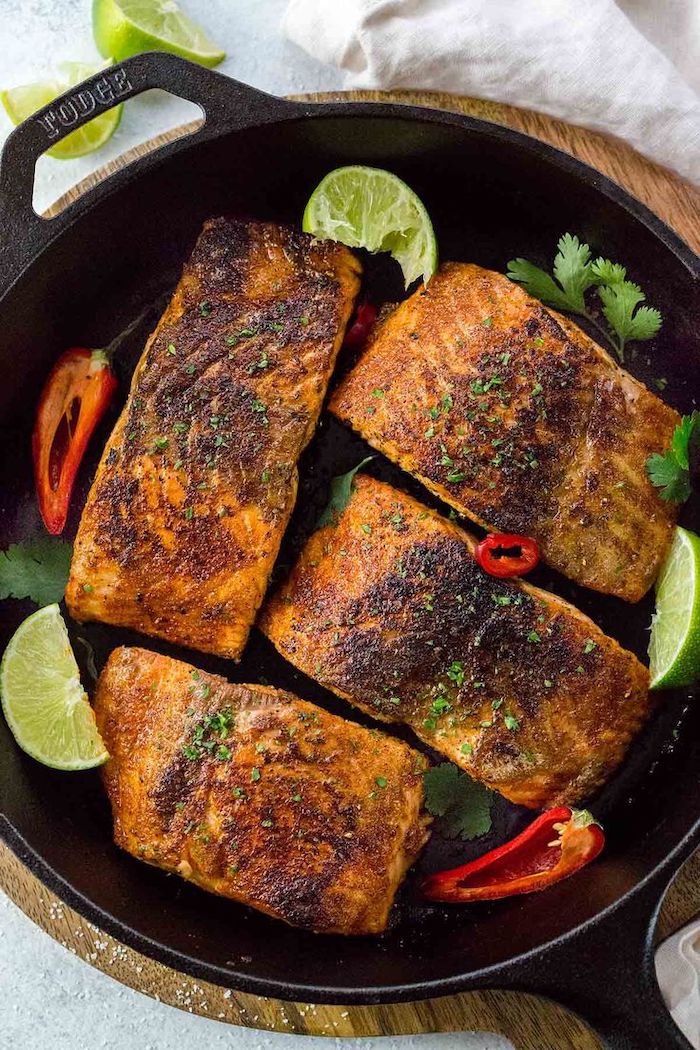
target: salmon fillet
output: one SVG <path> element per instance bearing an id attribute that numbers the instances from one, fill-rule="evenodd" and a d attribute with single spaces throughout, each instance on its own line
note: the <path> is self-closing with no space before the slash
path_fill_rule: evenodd
<path id="1" fill-rule="evenodd" d="M 96 620 L 131 628 L 175 643 L 236 659 L 240 656 L 262 597 L 297 495 L 297 459 L 313 434 L 336 357 L 359 285 L 359 266 L 352 253 L 341 245 L 318 241 L 284 226 L 219 218 L 206 222 L 173 296 L 137 366 L 126 404 L 105 449 L 80 522 L 66 595 L 69 611 L 77 621 Z"/>
<path id="2" fill-rule="evenodd" d="M 615 770 L 650 711 L 647 669 L 577 609 L 558 597 L 517 580 L 498 579 L 484 573 L 473 558 L 476 539 L 404 493 L 361 475 L 347 505 L 334 524 L 317 529 L 300 555 L 287 583 L 267 602 L 258 625 L 287 660 L 325 686 L 383 722 L 408 724 L 418 738 L 515 803 L 535 807 L 577 802 L 591 794 Z"/>
<path id="3" fill-rule="evenodd" d="M 651 454 L 667 449 L 680 416 L 621 368 L 574 323 L 549 310 L 504 276 L 470 264 L 446 263 L 431 281 L 399 306 L 375 331 L 359 361 L 339 385 L 329 405 L 332 412 L 453 508 L 487 528 L 534 536 L 547 563 L 582 585 L 637 602 L 653 584 L 669 547 L 678 508 L 662 500 L 648 479 L 644 463 Z"/>
<path id="4" fill-rule="evenodd" d="M 424 757 L 402 742 L 330 714 L 284 691 L 256 685 L 235 685 L 176 660 L 137 648 L 119 648 L 112 653 L 98 681 L 95 702 L 97 724 L 111 756 L 102 773 L 112 807 L 116 843 L 139 859 L 189 879 L 202 888 L 251 906 L 295 926 L 326 933 L 377 934 L 385 928 L 396 890 L 427 839 L 429 818 L 422 812 Z"/>

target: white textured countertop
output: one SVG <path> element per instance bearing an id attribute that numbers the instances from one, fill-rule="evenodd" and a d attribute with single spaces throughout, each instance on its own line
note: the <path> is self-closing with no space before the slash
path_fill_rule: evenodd
<path id="1" fill-rule="evenodd" d="M 438 1035 L 384 1039 L 317 1039 L 272 1034 L 225 1026 L 150 1000 L 84 964 L 38 929 L 15 906 L 0 894 L 0 1050 L 159 1050 L 211 1050 L 234 1046 L 239 1050 L 296 1050 L 303 1045 L 330 1050 L 479 1050 L 506 1050 L 511 1044 L 499 1037 L 484 1035 Z M 276 95 L 341 88 L 341 75 L 314 62 L 279 35 L 278 26 L 285 0 L 186 0 L 186 8 L 230 54 L 219 70 Z M 51 76 L 56 63 L 67 60 L 93 62 L 99 59 L 91 38 L 89 0 L 0 0 L 0 88 Z M 153 95 L 133 101 L 115 136 L 101 152 L 68 163 L 42 158 L 38 165 L 35 204 L 42 209 L 97 167 L 149 137 L 192 118 L 192 107 L 178 99 Z M 0 115 L 0 146 L 11 129 L 3 111 Z"/>

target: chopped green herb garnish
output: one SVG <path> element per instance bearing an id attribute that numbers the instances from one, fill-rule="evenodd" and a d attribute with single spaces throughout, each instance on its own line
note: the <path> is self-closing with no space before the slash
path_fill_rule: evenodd
<path id="1" fill-rule="evenodd" d="M 584 654 L 588 654 L 597 648 L 597 643 L 590 639 L 586 639 L 583 649 Z"/>
<path id="2" fill-rule="evenodd" d="M 251 771 L 251 781 L 255 782 L 259 781 L 261 776 L 260 769 L 257 767 L 253 767 Z"/>
<path id="3" fill-rule="evenodd" d="M 463 684 L 465 675 L 463 663 L 459 661 L 453 661 L 446 673 L 448 678 L 455 683 L 456 687 L 461 687 Z"/>
<path id="4" fill-rule="evenodd" d="M 222 743 L 217 744 L 217 740 L 221 741 L 227 737 L 234 722 L 234 717 L 230 708 L 225 708 L 215 714 L 206 716 L 194 725 L 190 741 L 182 749 L 183 754 L 190 760 L 197 760 L 213 754 L 215 758 L 221 761 L 231 759 L 231 750 Z M 207 685 L 207 693 L 204 698 L 209 694 Z"/>
<path id="5" fill-rule="evenodd" d="M 375 777 L 375 782 L 377 786 L 383 789 L 387 787 L 388 782 L 386 778 L 382 776 Z"/>
<path id="6" fill-rule="evenodd" d="M 542 640 L 538 632 L 534 630 L 529 632 L 527 637 L 527 641 L 533 643 L 538 643 Z"/>
<path id="7" fill-rule="evenodd" d="M 199 311 L 202 317 L 207 317 L 211 314 L 212 308 L 210 301 L 204 300 L 199 305 Z"/>

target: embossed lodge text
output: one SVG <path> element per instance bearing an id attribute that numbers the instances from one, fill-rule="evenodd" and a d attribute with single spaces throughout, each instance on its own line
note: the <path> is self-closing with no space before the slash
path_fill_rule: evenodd
<path id="1" fill-rule="evenodd" d="M 87 87 L 82 88 L 62 101 L 59 105 L 53 106 L 36 119 L 46 132 L 49 140 L 56 138 L 61 128 L 68 128 L 78 123 L 85 117 L 102 108 L 108 108 L 131 89 L 132 85 L 126 71 L 118 67 L 106 71 L 96 80 Z"/>

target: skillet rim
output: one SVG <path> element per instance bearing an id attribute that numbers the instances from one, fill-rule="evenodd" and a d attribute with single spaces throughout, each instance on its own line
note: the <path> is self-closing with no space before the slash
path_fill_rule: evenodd
<path id="1" fill-rule="evenodd" d="M 392 118 L 413 123 L 436 123 L 458 127 L 461 131 L 511 143 L 517 149 L 524 149 L 597 191 L 641 224 L 675 256 L 695 281 L 700 280 L 700 256 L 647 206 L 614 181 L 577 158 L 541 140 L 502 125 L 457 113 L 403 103 L 369 102 L 331 102 L 303 103 L 279 99 L 251 89 L 219 74 L 210 75 L 266 101 L 271 110 L 263 120 L 255 113 L 252 119 L 237 120 L 216 129 L 205 123 L 201 129 L 133 161 L 90 189 L 55 219 L 38 218 L 37 235 L 27 261 L 19 267 L 0 296 L 0 310 L 17 282 L 22 281 L 43 253 L 59 239 L 74 234 L 74 227 L 97 206 L 152 168 L 164 166 L 178 156 L 205 143 L 257 127 L 328 117 Z M 697 820 L 658 864 L 618 899 L 566 933 L 510 959 L 485 968 L 437 980 L 362 988 L 342 988 L 281 982 L 225 969 L 175 950 L 125 925 L 76 890 L 30 846 L 4 815 L 0 814 L 0 835 L 12 851 L 49 888 L 70 905 L 124 943 L 165 964 L 220 985 L 277 998 L 307 1000 L 311 994 L 318 1002 L 352 1004 L 408 1001 L 445 995 L 471 988 L 499 985 L 499 978 L 534 959 L 553 946 L 566 945 L 643 894 L 648 886 L 669 882 L 682 861 L 700 841 L 700 812 Z"/>

